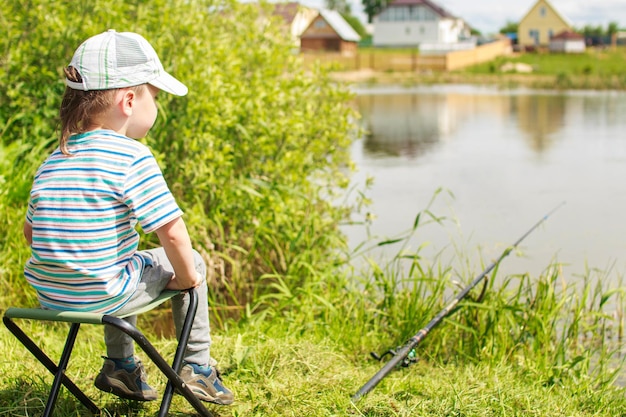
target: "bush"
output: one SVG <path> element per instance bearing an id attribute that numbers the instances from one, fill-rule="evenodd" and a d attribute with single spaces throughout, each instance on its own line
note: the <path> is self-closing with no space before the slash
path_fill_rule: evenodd
<path id="1" fill-rule="evenodd" d="M 13 279 L 21 279 L 24 249 L 15 249 L 15 236 L 21 236 L 21 225 L 30 183 L 13 179 L 33 178 L 34 170 L 56 144 L 57 111 L 64 88 L 61 73 L 77 46 L 86 38 L 110 28 L 141 33 L 154 45 L 166 69 L 189 86 L 190 93 L 183 98 L 160 95 L 160 116 L 146 141 L 160 162 L 164 175 L 183 210 L 193 241 L 216 273 L 214 303 L 244 304 L 270 290 L 269 286 L 254 285 L 260 276 L 281 276 L 289 286 L 302 285 L 302 281 L 335 263 L 337 250 L 345 244 L 337 224 L 349 216 L 350 207 L 333 204 L 334 196 L 347 188 L 350 172 L 349 147 L 355 128 L 355 116 L 348 104 L 352 94 L 332 83 L 323 68 L 305 73 L 298 56 L 292 54 L 287 32 L 262 6 L 242 5 L 236 2 L 169 0 L 116 2 L 111 0 L 79 2 L 67 8 L 64 3 L 45 0 L 25 2 L 10 0 L 0 5 L 0 16 L 12 16 L 3 22 L 4 36 L 0 37 L 0 143 L 19 149 L 24 157 L 3 168 L 3 191 L 16 196 L 1 203 L 1 212 L 14 220 L 2 223 L 2 235 L 12 239 L 0 241 L 8 270 L 3 271 L 5 285 L 14 286 Z M 145 237 L 144 246 L 155 245 L 155 237 Z"/>

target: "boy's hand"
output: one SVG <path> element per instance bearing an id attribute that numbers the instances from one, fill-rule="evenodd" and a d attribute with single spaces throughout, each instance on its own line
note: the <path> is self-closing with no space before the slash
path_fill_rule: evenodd
<path id="1" fill-rule="evenodd" d="M 202 281 L 204 277 L 200 277 L 195 269 L 193 252 L 191 242 L 183 219 L 180 217 L 164 225 L 155 231 L 159 239 L 174 270 L 174 276 L 165 288 L 176 290 L 182 290 L 198 286 Z"/>
<path id="2" fill-rule="evenodd" d="M 195 279 L 180 280 L 175 274 L 166 286 L 166 289 L 173 290 L 184 290 L 197 287 L 202 283 L 203 277 L 197 271 L 196 274 Z"/>
<path id="3" fill-rule="evenodd" d="M 29 245 L 29 246 L 32 245 L 32 224 L 27 221 L 24 222 L 23 233 L 25 238 Z"/>

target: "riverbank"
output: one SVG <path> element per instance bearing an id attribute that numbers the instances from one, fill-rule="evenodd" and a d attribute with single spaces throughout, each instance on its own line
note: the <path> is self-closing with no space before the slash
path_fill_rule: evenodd
<path id="1" fill-rule="evenodd" d="M 331 77 L 337 81 L 351 84 L 368 85 L 382 84 L 387 85 L 404 85 L 408 86 L 428 84 L 460 84 L 493 85 L 503 88 L 517 88 L 521 87 L 545 89 L 616 90 L 626 91 L 626 76 L 620 77 L 616 75 L 605 77 L 594 75 L 546 74 L 520 73 L 498 73 L 490 74 L 459 72 L 447 72 L 443 73 L 431 72 L 420 73 L 416 72 L 382 72 L 369 69 L 363 69 L 354 71 L 339 71 L 331 73 Z"/>
<path id="2" fill-rule="evenodd" d="M 379 64 L 392 59 L 385 56 L 376 57 L 369 66 L 356 69 L 343 66 L 341 70 L 336 70 L 332 75 L 337 81 L 362 84 L 394 84 L 399 85 L 436 84 L 461 84 L 494 85 L 504 88 L 517 88 L 522 87 L 547 89 L 626 90 L 626 76 L 623 63 L 626 58 L 626 48 L 606 49 L 591 48 L 580 54 L 524 53 L 506 55 L 465 69 L 445 72 L 421 69 L 414 70 L 398 67 L 390 70 Z M 406 51 L 405 61 L 410 60 L 414 52 Z"/>

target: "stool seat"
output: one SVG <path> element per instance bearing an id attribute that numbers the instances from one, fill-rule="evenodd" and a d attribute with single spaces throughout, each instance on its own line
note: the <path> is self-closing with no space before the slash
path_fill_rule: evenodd
<path id="1" fill-rule="evenodd" d="M 25 308 L 11 307 L 6 310 L 4 315 L 9 318 L 13 318 L 28 319 L 42 321 L 53 321 L 90 324 L 102 324 L 102 318 L 107 314 L 99 313 L 68 311 L 57 310 L 38 308 Z M 138 315 L 154 309 L 163 303 L 176 295 L 180 294 L 180 291 L 170 290 L 165 290 L 156 298 L 152 302 L 123 315 L 113 315 L 117 317 L 124 318 L 129 316 Z"/>
<path id="2" fill-rule="evenodd" d="M 94 414 L 100 414 L 100 408 L 82 392 L 65 373 L 73 348 L 81 324 L 109 325 L 113 326 L 129 335 L 141 348 L 155 364 L 168 380 L 161 404 L 158 416 L 163 417 L 167 415 L 175 388 L 183 395 L 190 404 L 200 415 L 208 417 L 212 415 L 203 404 L 189 389 L 178 374 L 181 368 L 184 354 L 195 315 L 198 303 L 197 290 L 195 288 L 182 291 L 165 290 L 150 303 L 123 315 L 118 316 L 98 313 L 52 310 L 40 308 L 25 308 L 11 307 L 6 310 L 3 317 L 4 324 L 17 338 L 54 376 L 54 380 L 47 401 L 43 416 L 48 417 L 52 415 L 61 385 L 65 386 L 78 400 Z M 139 329 L 124 320 L 125 317 L 138 315 L 149 311 L 182 292 L 187 292 L 190 298 L 189 306 L 172 365 L 170 366 Z M 39 321 L 66 322 L 71 324 L 63 351 L 59 360 L 58 364 L 51 360 L 31 338 L 16 324 L 15 319 L 21 319 Z"/>

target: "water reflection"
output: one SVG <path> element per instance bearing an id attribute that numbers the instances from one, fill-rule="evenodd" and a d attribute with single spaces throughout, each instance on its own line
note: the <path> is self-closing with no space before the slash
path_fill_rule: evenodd
<path id="1" fill-rule="evenodd" d="M 487 113 L 494 117 L 509 118 L 523 131 L 527 134 L 530 148 L 540 152 L 550 145 L 550 136 L 564 128 L 566 99 L 565 95 L 533 95 L 527 94 L 502 96 L 493 94 L 477 95 L 451 92 L 444 94 L 423 91 L 404 94 L 393 92 L 389 94 L 360 94 L 357 99 L 358 108 L 362 112 L 367 132 L 364 146 L 366 151 L 372 155 L 383 154 L 398 156 L 416 157 L 427 152 L 452 133 L 467 119 L 481 113 Z"/>
<path id="2" fill-rule="evenodd" d="M 488 87 L 458 86 L 432 86 L 409 89 L 390 87 L 357 90 L 356 101 L 367 135 L 353 146 L 353 157 L 360 168 L 356 181 L 363 181 L 369 174 L 376 179 L 369 196 L 374 202 L 371 210 L 377 218 L 370 231 L 379 236 L 392 236 L 409 228 L 417 212 L 423 209 L 437 188 L 442 187 L 454 193 L 455 198 L 440 205 L 438 210 L 451 212 L 460 231 L 463 246 L 480 246 L 484 257 L 493 259 L 527 227 L 561 201 L 568 201 L 567 207 L 545 227 L 550 230 L 524 247 L 524 259 L 507 262 L 515 272 L 539 273 L 553 258 L 574 272 L 581 272 L 587 267 L 624 269 L 626 246 L 626 224 L 623 220 L 626 204 L 623 181 L 626 176 L 626 119 L 626 94 L 613 92 L 557 92 L 522 90 L 501 91 Z M 434 243 L 436 250 L 451 243 L 450 231 L 439 236 L 426 233 L 421 237 Z M 365 234 L 360 229 L 348 230 L 350 240 L 360 242 Z"/>
<path id="3" fill-rule="evenodd" d="M 367 133 L 364 147 L 369 154 L 384 154 L 394 156 L 405 155 L 409 157 L 414 157 L 427 152 L 429 148 L 437 145 L 441 138 L 441 133 L 449 129 L 446 121 L 445 106 L 441 106 L 441 97 L 433 95 L 387 95 L 375 96 L 371 95 L 361 96 L 357 99 L 359 108 L 366 117 L 366 126 Z"/>
<path id="4" fill-rule="evenodd" d="M 558 95 L 524 95 L 520 96 L 515 96 L 510 98 L 510 116 L 516 120 L 520 129 L 526 133 L 531 149 L 541 152 L 549 145 L 551 135 L 561 130 L 564 125 L 564 117 L 566 100 L 564 96 Z"/>

